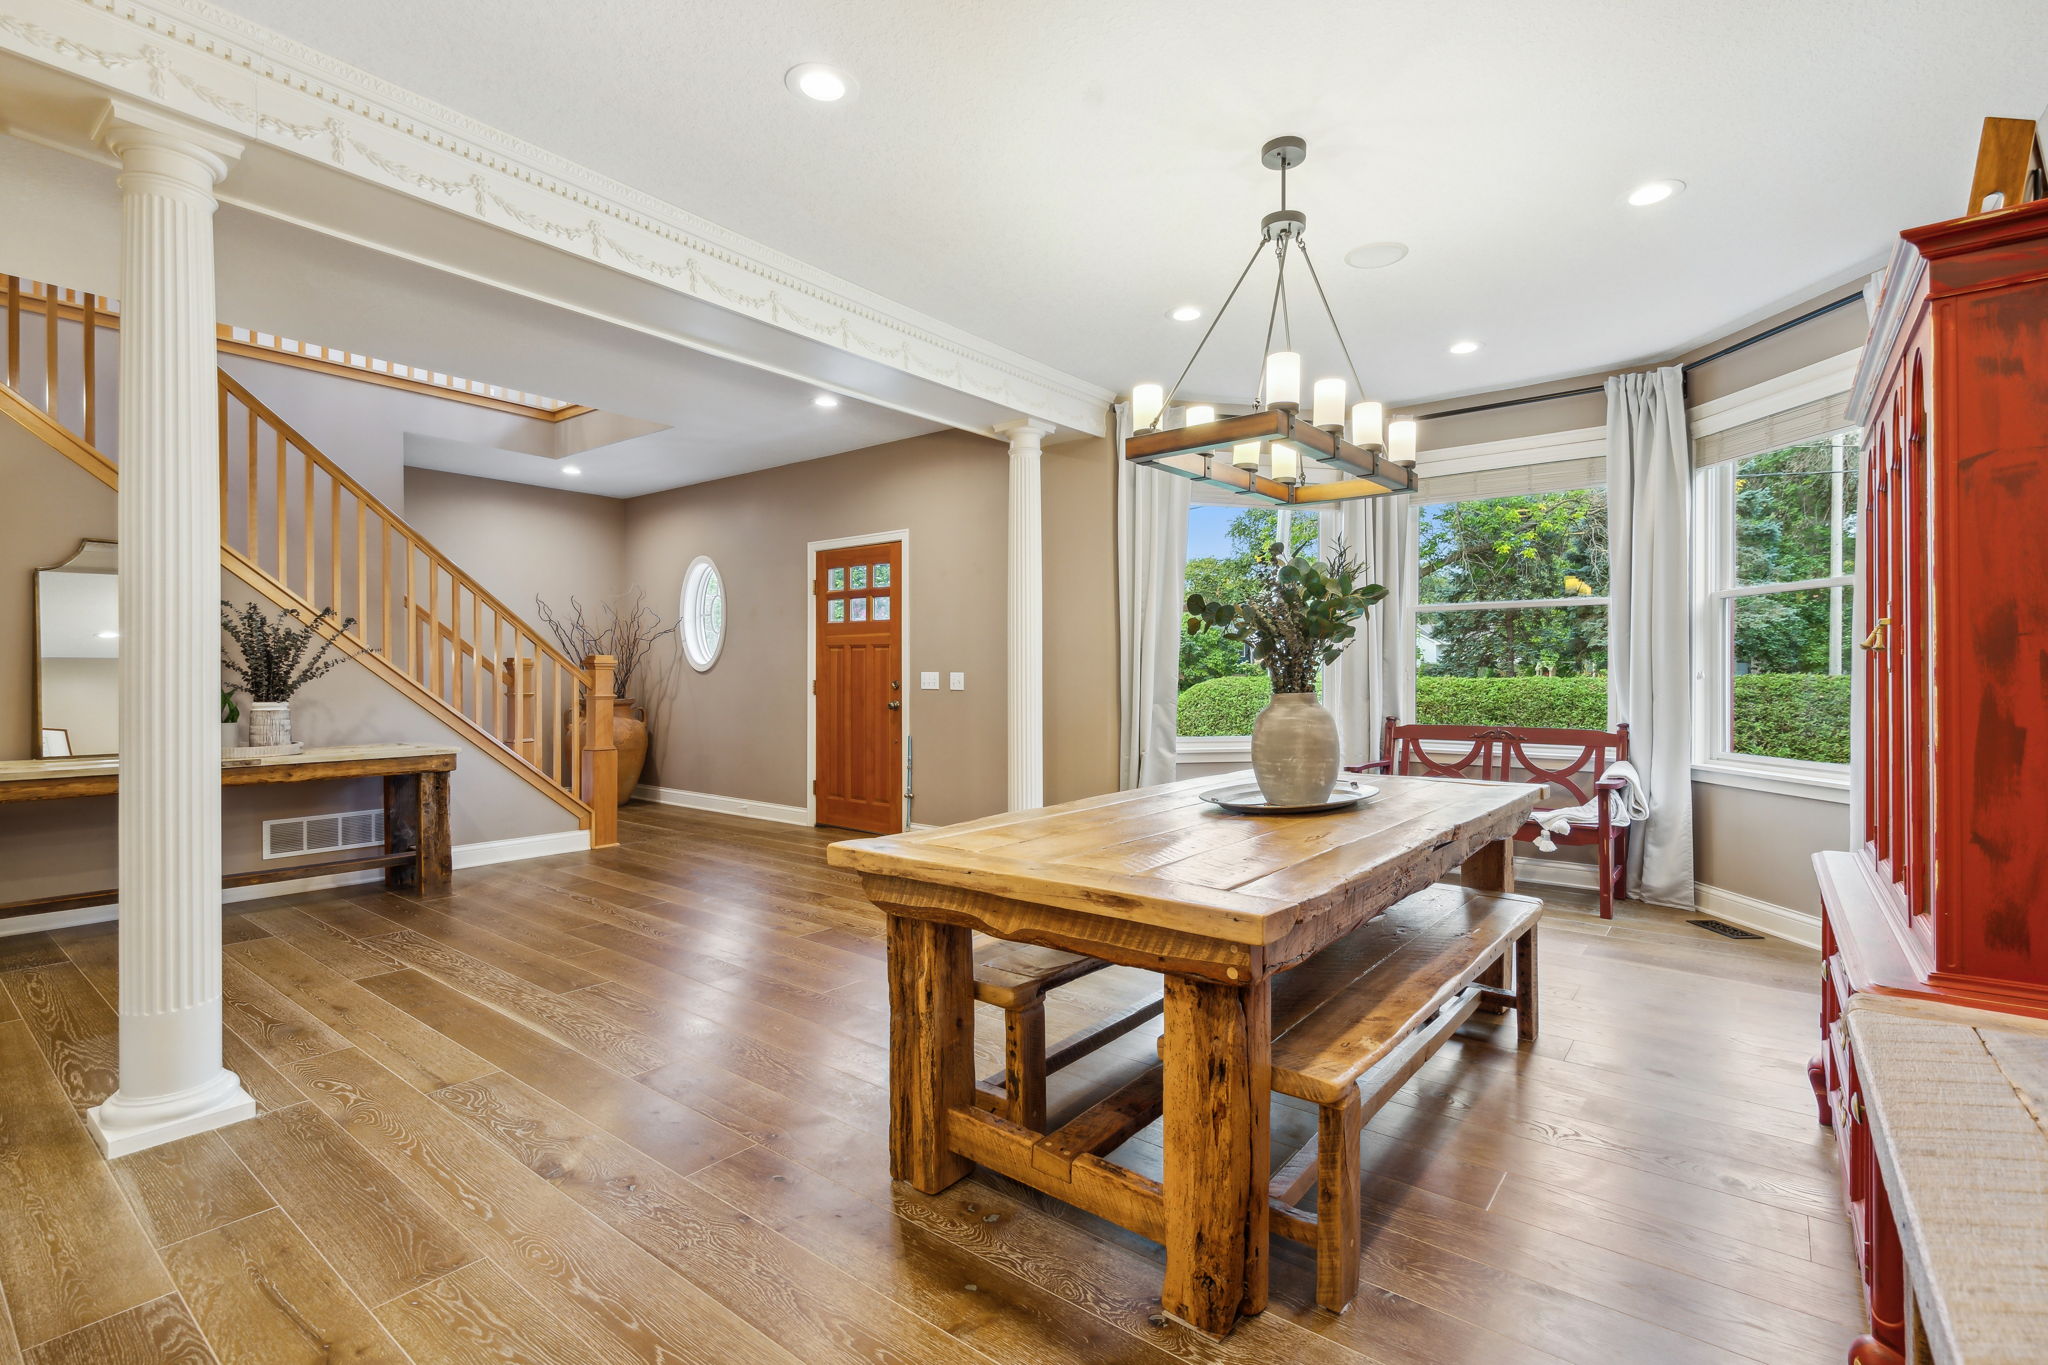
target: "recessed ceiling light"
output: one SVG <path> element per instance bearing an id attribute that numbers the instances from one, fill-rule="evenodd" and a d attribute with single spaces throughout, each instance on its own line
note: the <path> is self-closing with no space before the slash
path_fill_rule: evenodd
<path id="1" fill-rule="evenodd" d="M 835 408 L 840 405 L 840 400 L 834 395 L 821 393 L 815 396 L 813 400 L 814 405 L 820 408 Z"/>
<path id="2" fill-rule="evenodd" d="M 786 86 L 793 92 L 815 101 L 827 103 L 837 102 L 851 95 L 855 89 L 851 78 L 839 71 L 820 63 L 806 63 L 790 68 L 785 77 Z"/>
<path id="3" fill-rule="evenodd" d="M 1469 339 L 1453 342 L 1448 349 L 1452 355 L 1467 355 L 1477 352 L 1480 348 L 1480 343 Z"/>
<path id="4" fill-rule="evenodd" d="M 1627 204 L 1637 207 L 1646 207 L 1670 199 L 1685 188 L 1683 180 L 1665 179 L 1648 182 L 1637 187 L 1627 195 Z"/>
<path id="5" fill-rule="evenodd" d="M 120 632 L 113 630 L 106 630 L 97 633 L 97 639 L 110 640 L 118 638 Z"/>
<path id="6" fill-rule="evenodd" d="M 560 471 L 564 476 L 573 477 L 579 476 L 582 472 L 579 466 L 573 465 L 563 465 Z"/>
<path id="7" fill-rule="evenodd" d="M 1380 242 L 1360 246 L 1346 253 L 1344 260 L 1350 266 L 1361 269 L 1375 269 L 1390 266 L 1405 258 L 1409 249 L 1405 244 L 1394 242 Z"/>
<path id="8" fill-rule="evenodd" d="M 1190 304 L 1184 304 L 1169 310 L 1168 317 L 1172 320 L 1178 322 L 1190 322 L 1200 319 L 1203 311 L 1197 306 Z"/>

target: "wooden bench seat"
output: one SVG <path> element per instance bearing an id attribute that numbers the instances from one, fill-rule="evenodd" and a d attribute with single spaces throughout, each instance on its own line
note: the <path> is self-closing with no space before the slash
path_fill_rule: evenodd
<path id="1" fill-rule="evenodd" d="M 1355 1298 L 1359 1273 L 1360 1139 L 1362 1126 L 1476 1010 L 1515 1008 L 1519 1037 L 1532 1040 L 1537 1029 L 1535 953 L 1540 900 L 1439 884 L 1409 897 L 1299 966 L 1273 978 L 1272 1090 L 1318 1105 L 1318 1136 L 1282 1167 L 1270 1184 L 1274 1232 L 1314 1246 L 1317 1257 L 1317 1301 L 1340 1312 Z M 1313 1216 L 1294 1209 L 1313 1183 L 1318 1195 Z M 1507 976 L 1510 947 L 1514 958 L 1512 989 Z"/>
<path id="2" fill-rule="evenodd" d="M 1024 1128 L 1040 1133 L 1045 1129 L 1047 1077 L 1163 1012 L 1163 999 L 1156 998 L 1103 1025 L 1079 1033 L 1048 1053 L 1045 1040 L 1044 997 L 1048 992 L 1110 965 L 1100 959 L 1036 945 L 989 939 L 975 945 L 975 999 L 1005 1012 L 1004 1073 L 983 1079 L 977 1087 L 977 1102 Z"/>

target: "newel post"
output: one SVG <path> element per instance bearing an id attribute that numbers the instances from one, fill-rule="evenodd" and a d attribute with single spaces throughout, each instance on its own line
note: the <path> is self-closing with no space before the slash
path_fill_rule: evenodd
<path id="1" fill-rule="evenodd" d="M 606 655 L 592 655 L 585 658 L 582 665 L 592 679 L 587 703 L 584 747 L 581 771 L 581 797 L 592 809 L 590 834 L 592 848 L 617 845 L 618 771 L 613 729 L 615 657 Z"/>

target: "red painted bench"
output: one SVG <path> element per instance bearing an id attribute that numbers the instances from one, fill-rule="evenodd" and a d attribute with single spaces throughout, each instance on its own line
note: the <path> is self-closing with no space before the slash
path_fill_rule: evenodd
<path id="1" fill-rule="evenodd" d="M 1625 895 L 1629 827 L 1611 822 L 1611 803 L 1625 783 L 1604 776 L 1611 763 L 1628 760 L 1628 725 L 1623 723 L 1613 732 L 1578 729 L 1401 724 L 1391 717 L 1385 720 L 1380 760 L 1352 767 L 1347 771 L 1544 783 L 1571 795 L 1554 803 L 1552 810 L 1597 801 L 1598 826 L 1575 826 L 1550 836 L 1557 845 L 1598 847 L 1601 917 L 1612 919 L 1614 897 Z M 1529 745 L 1578 750 L 1563 766 L 1547 766 L 1528 754 Z M 1534 818 L 1516 831 L 1516 840 L 1533 843 L 1542 831 Z M 1461 756 L 1447 756 L 1458 745 L 1466 746 Z M 1424 746 L 1436 746 L 1434 757 Z"/>

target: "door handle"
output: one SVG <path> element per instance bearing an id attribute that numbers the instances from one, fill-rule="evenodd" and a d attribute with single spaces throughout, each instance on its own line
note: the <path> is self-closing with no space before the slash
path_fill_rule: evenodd
<path id="1" fill-rule="evenodd" d="M 903 703 L 899 700 L 891 700 L 886 703 L 886 708 L 895 711 L 900 711 Z"/>

